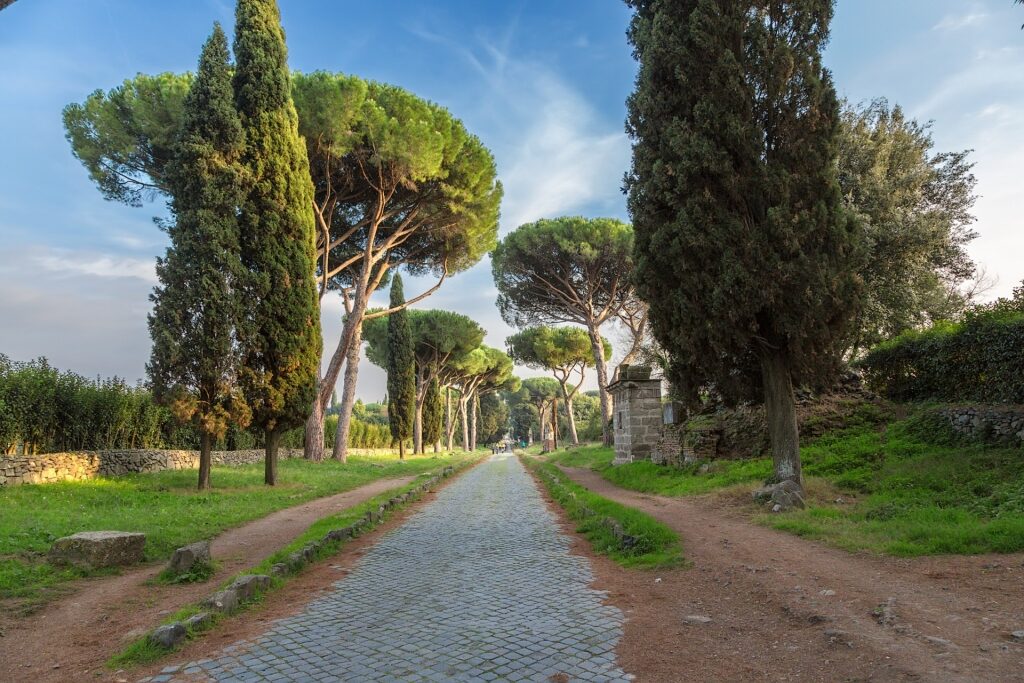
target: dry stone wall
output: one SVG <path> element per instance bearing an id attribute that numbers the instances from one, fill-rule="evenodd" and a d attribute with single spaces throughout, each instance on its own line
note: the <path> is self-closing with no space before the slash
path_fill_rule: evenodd
<path id="1" fill-rule="evenodd" d="M 946 419 L 954 432 L 971 440 L 990 442 L 1009 443 L 1013 445 L 1024 446 L 1024 406 L 1005 406 L 971 405 L 969 406 L 951 406 L 938 409 L 937 413 Z"/>
<path id="2" fill-rule="evenodd" d="M 0 486 L 84 480 L 99 476 L 117 476 L 126 474 L 198 468 L 199 451 L 131 449 L 30 455 L 0 455 Z M 213 451 L 212 462 L 216 465 L 236 466 L 262 462 L 264 457 L 263 449 L 233 451 Z M 348 449 L 351 455 L 390 454 L 392 449 L 371 450 L 367 449 Z M 302 449 L 279 449 L 280 459 L 302 457 Z"/>

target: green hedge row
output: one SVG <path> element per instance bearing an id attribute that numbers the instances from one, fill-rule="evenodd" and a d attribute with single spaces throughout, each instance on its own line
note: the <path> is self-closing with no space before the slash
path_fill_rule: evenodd
<path id="1" fill-rule="evenodd" d="M 904 401 L 934 400 L 948 402 L 1024 403 L 1024 313 L 1013 311 L 989 311 L 970 316 L 962 323 L 942 323 L 924 331 L 907 332 L 874 348 L 858 364 L 864 371 L 869 386 L 893 400 Z"/>
<path id="2" fill-rule="evenodd" d="M 14 362 L 0 353 L 0 454 L 7 452 L 17 444 L 23 444 L 29 451 L 38 453 L 89 450 L 152 448 L 199 449 L 199 435 L 192 425 L 181 425 L 167 408 L 155 403 L 149 391 L 143 387 L 130 385 L 120 379 L 90 379 L 69 371 L 61 371 L 53 367 L 43 358 L 28 362 Z M 348 445 L 353 448 L 388 448 L 392 442 L 389 427 L 353 418 Z M 239 450 L 263 447 L 263 434 L 232 428 L 214 447 L 219 450 Z M 299 428 L 285 434 L 281 442 L 283 447 L 302 448 L 304 429 Z M 338 416 L 329 416 L 324 429 L 328 448 L 333 448 Z"/>

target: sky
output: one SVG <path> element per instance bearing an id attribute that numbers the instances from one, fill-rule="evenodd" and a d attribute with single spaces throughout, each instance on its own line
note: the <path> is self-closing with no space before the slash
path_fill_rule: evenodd
<path id="1" fill-rule="evenodd" d="M 155 279 L 154 260 L 168 245 L 152 218 L 165 214 L 162 200 L 135 209 L 104 200 L 70 150 L 61 124 L 62 107 L 137 74 L 194 70 L 199 51 L 215 20 L 233 31 L 233 3 L 228 0 L 20 0 L 0 12 L 0 352 L 19 361 L 45 355 L 53 365 L 89 376 L 117 375 L 132 381 L 143 379 L 150 346 L 146 320 Z M 624 132 L 625 104 L 637 69 L 624 35 L 631 14 L 620 0 L 513 0 L 508 2 L 392 0 L 386 3 L 345 0 L 279 0 L 292 69 L 340 71 L 395 84 L 446 107 L 493 151 L 505 190 L 499 234 L 503 235 L 525 222 L 561 215 L 608 216 L 628 220 L 621 185 L 630 160 L 630 143 Z M 996 283 L 987 296 L 1007 295 L 1024 277 L 1024 234 L 1019 217 L 1024 139 L 1024 8 L 1002 0 L 838 0 L 826 60 L 841 96 L 857 103 L 884 96 L 921 121 L 932 121 L 937 152 L 971 149 L 980 197 L 975 208 L 977 237 L 969 252 Z M 450 280 L 419 307 L 452 309 L 473 317 L 487 330 L 486 344 L 502 348 L 511 330 L 500 318 L 488 259 Z M 357 394 L 366 401 L 382 399 L 385 374 L 363 359 Z M 326 349 L 337 345 L 342 307 L 339 300 L 326 300 L 322 311 Z M 431 284 L 414 278 L 405 285 L 409 298 Z M 610 328 L 603 332 L 614 344 L 622 335 Z"/>

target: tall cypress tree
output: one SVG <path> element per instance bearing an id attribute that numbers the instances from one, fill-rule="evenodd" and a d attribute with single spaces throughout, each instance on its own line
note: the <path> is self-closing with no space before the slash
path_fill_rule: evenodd
<path id="1" fill-rule="evenodd" d="M 424 398 L 422 418 L 423 428 L 423 448 L 425 452 L 427 444 L 433 444 L 435 453 L 439 451 L 439 444 L 443 428 L 444 408 L 438 379 L 435 377 L 428 385 Z"/>
<path id="2" fill-rule="evenodd" d="M 234 106 L 226 35 L 217 23 L 201 54 L 197 75 L 184 104 L 183 126 L 165 175 L 174 222 L 168 228 L 171 244 L 164 258 L 157 261 L 159 283 L 151 297 L 154 307 L 148 322 L 154 345 L 147 368 L 156 397 L 169 404 L 179 420 L 194 422 L 202 436 L 198 488 L 210 488 L 211 445 L 233 423 L 244 428 L 248 422 L 248 411 L 237 390 L 238 349 L 234 336 L 241 309 L 237 289 L 240 270 L 237 210 L 243 191 L 239 161 L 243 147 L 243 131 Z"/>
<path id="3" fill-rule="evenodd" d="M 314 272 L 315 246 L 313 191 L 305 145 L 299 135 L 296 111 L 292 102 L 284 36 L 275 0 L 238 0 L 236 15 L 234 94 L 236 106 L 247 138 L 243 160 L 248 173 L 247 191 L 239 215 L 242 262 L 247 271 L 245 293 L 249 309 L 240 333 L 244 355 L 243 380 L 255 424 L 265 431 L 266 456 L 265 481 L 269 486 L 276 482 L 277 448 L 281 432 L 302 424 L 315 396 L 319 357 L 322 344 L 317 291 Z"/>
<path id="4" fill-rule="evenodd" d="M 702 0 L 626 0 L 636 11 L 628 34 L 640 66 L 635 90 L 628 102 L 628 130 L 634 141 L 633 167 L 627 178 L 628 203 L 635 230 L 636 281 L 640 295 L 649 303 L 653 332 L 672 358 L 670 373 L 675 389 L 692 400 L 706 387 L 732 399 L 761 396 L 765 403 L 774 462 L 773 481 L 802 483 L 793 384 L 825 381 L 837 365 L 839 348 L 858 300 L 856 225 L 844 215 L 835 169 L 839 109 L 831 77 L 820 61 L 832 13 L 832 0 L 743 0 L 725 3 Z"/>
<path id="5" fill-rule="evenodd" d="M 388 413 L 390 428 L 393 438 L 399 443 L 400 457 L 404 459 L 405 453 L 405 443 L 412 435 L 416 397 L 415 356 L 412 332 L 407 310 L 403 308 L 392 313 L 388 317 L 387 387 L 389 396 Z M 390 307 L 395 308 L 405 303 L 402 279 L 396 274 L 393 280 L 390 293 Z"/>

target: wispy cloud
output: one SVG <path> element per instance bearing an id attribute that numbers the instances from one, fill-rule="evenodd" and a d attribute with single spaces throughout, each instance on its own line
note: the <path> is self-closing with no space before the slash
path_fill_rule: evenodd
<path id="1" fill-rule="evenodd" d="M 972 11 L 966 14 L 958 15 L 947 15 L 933 27 L 933 30 L 944 31 L 954 31 L 980 24 L 989 16 L 983 12 Z"/>
<path id="2" fill-rule="evenodd" d="M 46 271 L 68 275 L 84 275 L 102 278 L 132 278 L 154 283 L 157 282 L 154 260 L 104 255 L 92 255 L 67 251 L 61 251 L 37 256 L 33 260 Z"/>

